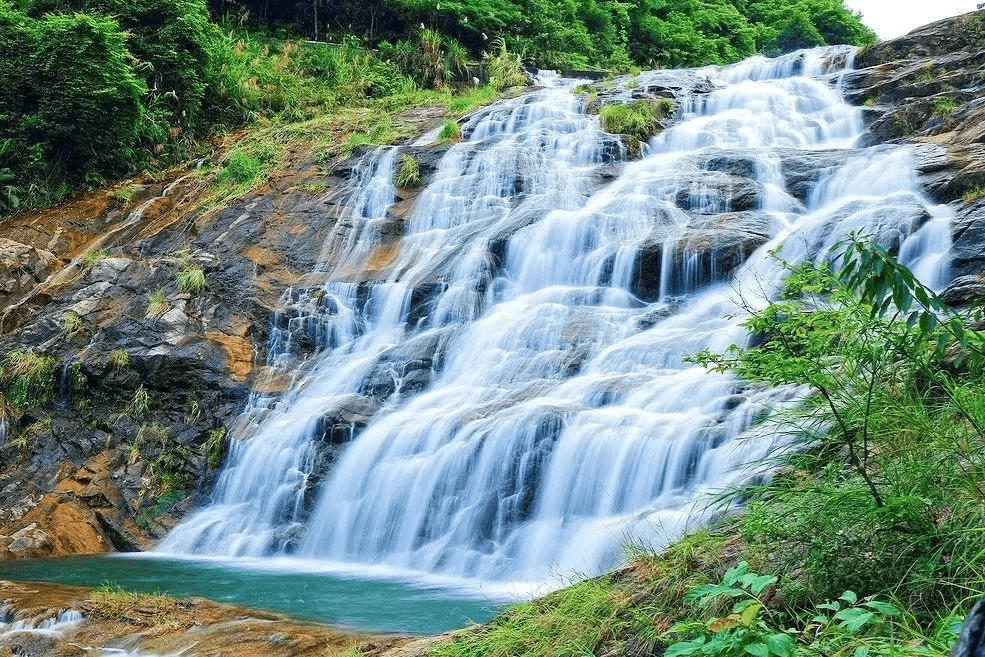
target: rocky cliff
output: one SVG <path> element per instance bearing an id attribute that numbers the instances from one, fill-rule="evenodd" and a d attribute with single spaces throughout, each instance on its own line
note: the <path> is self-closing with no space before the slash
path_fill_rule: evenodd
<path id="1" fill-rule="evenodd" d="M 290 366 L 274 372 L 265 366 L 269 334 L 276 318 L 285 326 L 293 314 L 290 291 L 314 270 L 327 236 L 346 227 L 337 225 L 357 157 L 339 158 L 324 167 L 302 149 L 270 182 L 218 209 L 206 211 L 210 190 L 193 171 L 177 171 L 158 181 L 145 176 L 111 189 L 88 193 L 46 211 L 17 215 L 0 226 L 0 385 L 6 393 L 0 402 L 0 559 L 143 549 L 162 535 L 211 485 L 222 460 L 227 433 L 253 393 L 270 395 L 282 392 Z M 437 156 L 418 148 L 424 176 Z M 306 348 L 302 330 L 293 354 L 302 359 Z"/>
<path id="2" fill-rule="evenodd" d="M 952 264 L 954 281 L 944 295 L 952 303 L 965 304 L 985 293 L 981 276 L 985 269 L 985 11 L 978 11 L 924 26 L 904 36 L 863 50 L 856 58 L 857 70 L 845 78 L 850 99 L 866 107 L 869 123 L 867 145 L 886 143 L 913 143 L 925 190 L 939 203 L 950 205 L 956 215 Z"/>

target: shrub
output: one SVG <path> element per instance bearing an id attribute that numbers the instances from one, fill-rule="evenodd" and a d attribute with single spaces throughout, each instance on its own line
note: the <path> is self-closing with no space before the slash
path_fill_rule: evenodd
<path id="1" fill-rule="evenodd" d="M 130 171 L 140 159 L 137 149 L 145 111 L 141 101 L 148 87 L 133 71 L 125 34 L 115 19 L 81 14 L 47 14 L 35 20 L 4 5 L 0 10 L 0 58 L 6 62 L 0 68 L 0 135 L 16 144 L 17 154 L 8 159 L 7 167 L 24 183 L 63 179 L 74 185 L 82 185 L 95 176 L 118 176 Z"/>
<path id="2" fill-rule="evenodd" d="M 665 638 L 683 638 L 667 648 L 664 657 L 687 657 L 707 655 L 722 657 L 794 657 L 801 654 L 820 655 L 899 655 L 900 646 L 905 643 L 910 654 L 934 654 L 942 645 L 915 638 L 920 633 L 898 607 L 872 596 L 861 599 L 851 590 L 846 590 L 835 600 L 830 600 L 788 618 L 769 607 L 767 596 L 777 582 L 777 577 L 750 572 L 748 563 L 742 562 L 726 572 L 721 583 L 697 586 L 686 597 L 706 610 L 719 603 L 736 600 L 725 617 L 714 616 L 693 622 L 676 623 Z"/>
<path id="3" fill-rule="evenodd" d="M 781 297 L 746 321 L 747 331 L 767 338 L 754 349 L 732 348 L 727 355 L 698 354 L 697 360 L 731 370 L 749 381 L 808 386 L 816 393 L 789 417 L 781 418 L 810 450 L 791 458 L 790 472 L 757 491 L 744 490 L 743 497 L 752 500 L 742 521 L 743 538 L 771 551 L 777 571 L 800 573 L 786 591 L 794 600 L 834 597 L 849 586 L 863 596 L 885 591 L 888 582 L 907 609 L 924 619 L 960 603 L 970 590 L 981 590 L 985 554 L 968 543 L 985 521 L 985 488 L 980 484 L 985 468 L 985 400 L 982 364 L 985 360 L 985 336 L 966 328 L 966 318 L 953 313 L 885 250 L 862 240 L 850 239 L 833 254 L 842 267 L 835 271 L 830 264 L 792 267 Z"/>
<path id="4" fill-rule="evenodd" d="M 673 103 L 669 99 L 663 98 L 658 100 L 643 100 L 625 104 L 618 104 L 608 105 L 602 108 L 599 114 L 601 125 L 606 132 L 631 136 L 641 142 L 645 142 L 660 130 L 660 121 L 673 111 Z"/>

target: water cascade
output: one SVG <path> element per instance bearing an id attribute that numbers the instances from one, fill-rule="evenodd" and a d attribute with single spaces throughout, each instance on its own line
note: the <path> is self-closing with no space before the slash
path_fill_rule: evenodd
<path id="1" fill-rule="evenodd" d="M 308 559 L 484 580 L 543 581 L 568 571 L 594 572 L 617 563 L 625 540 L 660 546 L 701 517 L 703 493 L 746 479 L 784 441 L 753 421 L 771 406 L 796 403 L 802 390 L 747 390 L 735 379 L 681 362 L 683 355 L 745 340 L 740 319 L 776 290 L 784 271 L 767 252 L 782 244 L 787 260 L 819 257 L 851 231 L 874 235 L 933 287 L 946 276 L 950 216 L 922 196 L 908 149 L 903 147 L 853 148 L 863 130 L 860 110 L 843 102 L 838 77 L 851 63 L 852 49 L 834 48 L 693 71 L 643 73 L 638 87 L 677 90 L 675 123 L 651 141 L 641 159 L 624 163 L 622 145 L 583 110 L 571 80 L 544 79 L 552 86 L 485 108 L 463 124 L 463 140 L 447 151 L 393 243 L 386 242 L 396 151 L 384 148 L 366 156 L 354 175 L 348 210 L 327 242 L 319 282 L 289 294 L 294 313 L 273 335 L 272 365 L 300 335 L 318 351 L 288 394 L 244 420 L 211 504 L 174 529 L 160 546 L 166 552 L 237 556 L 287 554 Z M 330 443 L 333 463 L 323 468 Z"/>

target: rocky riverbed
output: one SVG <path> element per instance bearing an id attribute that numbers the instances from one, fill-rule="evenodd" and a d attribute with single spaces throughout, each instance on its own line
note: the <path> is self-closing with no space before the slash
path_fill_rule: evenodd
<path id="1" fill-rule="evenodd" d="M 424 655 L 428 645 L 442 637 L 423 638 L 343 633 L 321 625 L 301 622 L 273 614 L 219 604 L 200 598 L 180 600 L 157 595 L 128 594 L 118 591 L 96 591 L 51 584 L 0 581 L 0 654 L 24 657 L 102 655 L 130 655 L 134 657 L 165 655 L 296 657 L 315 655 L 327 657 L 357 654 L 374 657 L 412 657 Z"/>

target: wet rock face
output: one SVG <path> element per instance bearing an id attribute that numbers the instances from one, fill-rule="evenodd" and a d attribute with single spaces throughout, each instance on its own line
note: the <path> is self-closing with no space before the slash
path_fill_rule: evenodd
<path id="1" fill-rule="evenodd" d="M 949 303 L 965 304 L 974 298 L 979 285 L 973 281 L 985 268 L 985 206 L 980 199 L 985 193 L 985 68 L 985 11 L 980 10 L 918 28 L 907 35 L 864 49 L 856 58 L 857 70 L 845 76 L 848 97 L 857 103 L 865 105 L 869 129 L 863 145 L 909 142 L 913 144 L 916 165 L 928 194 L 938 202 L 950 205 L 955 214 L 952 276 L 956 279 L 945 295 Z"/>
<path id="2" fill-rule="evenodd" d="M 904 140 L 936 144 L 943 147 L 944 162 L 937 162 L 929 190 L 941 202 L 950 202 L 985 181 L 985 105 L 980 100 L 985 91 L 985 11 L 977 11 L 922 27 L 903 37 L 878 44 L 859 53 L 856 62 L 857 70 L 845 77 L 849 98 L 868 106 L 869 132 L 865 145 Z"/>
<path id="3" fill-rule="evenodd" d="M 265 365 L 274 317 L 299 317 L 320 288 L 319 263 L 331 262 L 333 244 L 344 243 L 348 229 L 344 213 L 360 158 L 358 153 L 324 167 L 308 158 L 266 185 L 209 214 L 199 210 L 206 191 L 190 173 L 164 183 L 147 180 L 128 185 L 136 191 L 129 207 L 117 207 L 109 194 L 99 191 L 51 209 L 14 218 L 0 225 L 0 363 L 18 350 L 51 359 L 43 396 L 0 408 L 0 559 L 144 549 L 212 490 L 224 450 L 222 436 L 242 413 L 251 390 L 270 395 L 284 391 L 291 377 Z M 363 400 L 374 407 L 398 390 L 410 391 L 427 384 L 431 360 L 395 353 L 391 363 L 402 370 L 398 384 L 382 370 L 375 378 L 379 394 Z M 318 456 L 328 468 L 344 441 L 351 439 L 363 422 L 344 409 L 324 421 L 326 451 Z M 389 224 L 381 228 L 384 244 L 395 247 L 403 233 L 403 221 L 419 190 L 401 190 Z M 433 175 L 446 146 L 407 147 L 417 161 L 425 184 Z M 415 297 L 420 321 L 426 321 L 431 290 L 425 285 Z M 328 344 L 306 343 L 298 333 L 295 363 Z M 205 285 L 181 286 L 182 275 L 200 271 Z M 377 273 L 370 262 L 356 278 L 371 281 Z M 0 375 L 0 389 L 12 385 Z"/>

